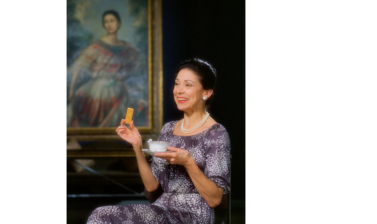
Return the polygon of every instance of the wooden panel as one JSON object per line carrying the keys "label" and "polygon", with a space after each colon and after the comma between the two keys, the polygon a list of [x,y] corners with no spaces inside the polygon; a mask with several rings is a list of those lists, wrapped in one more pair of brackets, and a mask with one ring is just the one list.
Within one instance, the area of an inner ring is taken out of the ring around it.
{"label": "wooden panel", "polygon": [[94,150],[67,150],[67,158],[112,158],[131,157],[135,157],[135,154],[133,150],[115,149],[96,149]]}
{"label": "wooden panel", "polygon": [[[86,172],[78,173],[67,173],[68,186],[69,185],[80,185],[97,184],[98,182],[107,183],[113,185],[115,184],[108,180],[107,180],[100,176],[96,175],[96,174],[85,171]],[[101,174],[122,184],[142,184],[142,181],[139,173],[137,172],[131,172],[111,171],[102,171]]]}

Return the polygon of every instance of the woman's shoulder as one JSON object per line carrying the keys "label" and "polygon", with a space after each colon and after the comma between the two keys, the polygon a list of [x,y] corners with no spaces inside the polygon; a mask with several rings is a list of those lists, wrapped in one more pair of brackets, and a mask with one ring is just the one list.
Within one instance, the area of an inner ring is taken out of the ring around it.
{"label": "woman's shoulder", "polygon": [[167,128],[173,126],[174,127],[179,121],[180,120],[176,120],[174,121],[170,121],[164,124],[163,128]]}
{"label": "woman's shoulder", "polygon": [[98,54],[100,50],[106,49],[106,47],[103,41],[99,40],[97,40],[93,42],[86,46],[81,52],[81,54],[90,54],[90,55],[94,54]]}
{"label": "woman's shoulder", "polygon": [[171,121],[164,124],[161,130],[161,134],[163,134],[172,133],[174,129],[176,124],[179,120],[175,121]]}
{"label": "woman's shoulder", "polygon": [[213,125],[208,129],[208,130],[205,136],[206,139],[216,139],[214,140],[222,139],[229,140],[229,135],[226,129],[222,124],[218,123],[217,123]]}
{"label": "woman's shoulder", "polygon": [[138,51],[134,46],[127,42],[122,40],[118,40],[118,44],[116,45],[112,45],[101,39],[98,39],[91,43],[88,47],[97,48],[102,48],[110,50],[118,48],[119,49],[130,49],[133,51]]}
{"label": "woman's shoulder", "polygon": [[98,40],[96,41],[95,41],[86,46],[84,49],[80,50],[80,54],[78,56],[75,60],[75,63],[71,66],[76,67],[88,67],[92,62],[97,60],[102,54],[103,47],[100,41]]}
{"label": "woman's shoulder", "polygon": [[212,125],[209,129],[212,134],[217,133],[227,133],[227,131],[225,127],[220,123],[216,123]]}
{"label": "woman's shoulder", "polygon": [[138,51],[136,47],[130,43],[126,41],[122,40],[119,41],[122,43],[122,46],[134,49],[134,50]]}

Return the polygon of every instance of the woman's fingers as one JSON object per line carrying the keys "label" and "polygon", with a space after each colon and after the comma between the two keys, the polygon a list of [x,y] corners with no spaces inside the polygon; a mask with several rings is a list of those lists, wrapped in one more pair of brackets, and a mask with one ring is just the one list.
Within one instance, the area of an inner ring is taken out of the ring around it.
{"label": "woman's fingers", "polygon": [[120,131],[120,129],[125,127],[124,123],[125,125],[124,119],[121,119],[120,123],[120,127],[119,125],[117,129],[116,130],[117,134],[119,129]]}
{"label": "woman's fingers", "polygon": [[118,127],[116,131],[118,135],[120,135],[127,134],[129,130],[129,128],[128,130],[125,126],[122,126]]}
{"label": "woman's fingers", "polygon": [[120,126],[124,126],[125,122],[125,120],[123,119],[121,119],[120,124]]}
{"label": "woman's fingers", "polygon": [[168,160],[169,159],[175,158],[176,157],[176,153],[168,152],[164,153],[166,152],[157,152],[159,153],[155,153],[154,156]]}
{"label": "woman's fingers", "polygon": [[177,152],[181,149],[174,147],[168,146],[167,149],[171,151]]}
{"label": "woman's fingers", "polygon": [[134,125],[133,119],[130,124],[130,130],[133,131],[138,131],[136,127]]}
{"label": "woman's fingers", "polygon": [[120,130],[124,130],[126,128],[124,126],[120,126],[116,129],[116,133],[117,132]]}

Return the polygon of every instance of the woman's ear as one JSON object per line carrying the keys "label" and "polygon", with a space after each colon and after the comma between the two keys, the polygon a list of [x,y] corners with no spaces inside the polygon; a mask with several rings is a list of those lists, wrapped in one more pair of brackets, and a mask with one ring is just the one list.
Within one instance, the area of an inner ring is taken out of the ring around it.
{"label": "woman's ear", "polygon": [[205,97],[206,95],[207,99],[210,98],[213,93],[213,89],[209,89],[211,90],[205,90],[203,94],[203,97]]}

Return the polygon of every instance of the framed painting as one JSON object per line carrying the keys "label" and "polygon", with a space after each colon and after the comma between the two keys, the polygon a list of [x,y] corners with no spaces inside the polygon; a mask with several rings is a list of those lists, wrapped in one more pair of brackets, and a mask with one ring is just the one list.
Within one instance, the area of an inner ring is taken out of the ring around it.
{"label": "framed painting", "polygon": [[162,126],[162,41],[161,18],[161,0],[156,1],[148,0],[67,0],[67,137],[84,141],[110,139],[118,139],[115,130],[129,107],[134,109],[133,118],[134,123],[144,138],[157,136]]}

